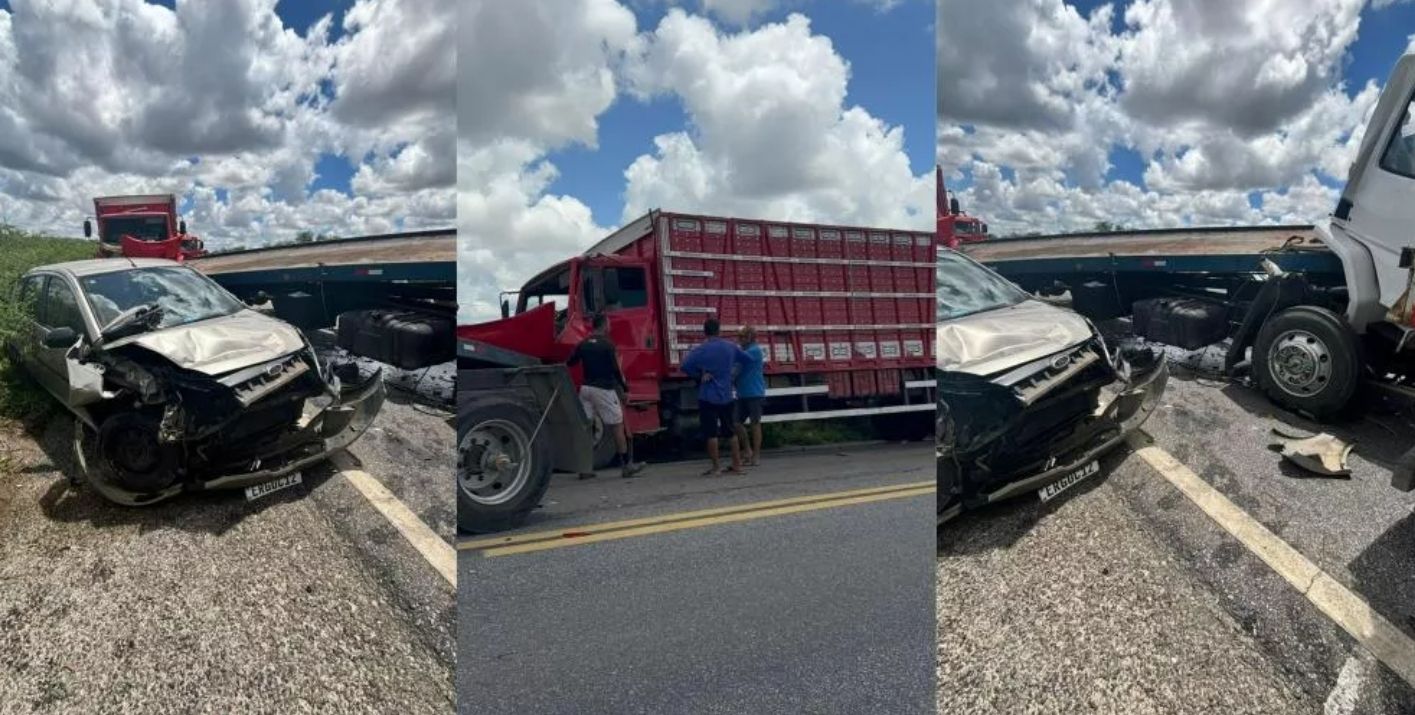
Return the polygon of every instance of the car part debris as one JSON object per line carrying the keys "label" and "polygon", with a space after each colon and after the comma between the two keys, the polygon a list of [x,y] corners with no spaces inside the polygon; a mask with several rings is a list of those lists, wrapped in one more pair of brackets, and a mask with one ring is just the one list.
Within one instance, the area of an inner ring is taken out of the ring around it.
{"label": "car part debris", "polygon": [[1355,446],[1327,433],[1312,435],[1283,431],[1278,428],[1273,428],[1272,433],[1282,438],[1269,444],[1269,448],[1280,452],[1283,457],[1302,468],[1315,473],[1330,476],[1350,477],[1351,472],[1347,464],[1347,457]]}

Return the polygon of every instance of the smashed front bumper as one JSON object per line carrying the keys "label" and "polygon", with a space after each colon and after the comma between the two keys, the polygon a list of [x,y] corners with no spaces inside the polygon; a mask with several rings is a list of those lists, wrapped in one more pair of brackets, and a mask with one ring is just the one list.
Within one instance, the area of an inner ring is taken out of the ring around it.
{"label": "smashed front bumper", "polygon": [[299,422],[265,453],[238,466],[195,475],[160,491],[143,493],[133,492],[113,484],[87,466],[77,428],[75,450],[91,485],[111,501],[130,506],[149,505],[172,497],[185,491],[202,491],[243,488],[270,481],[317,463],[348,447],[366,432],[381,408],[386,396],[386,388],[380,368],[364,379],[339,386],[337,394],[307,401]]}
{"label": "smashed front bumper", "polygon": [[386,396],[386,389],[381,368],[364,381],[353,385],[341,386],[338,399],[326,407],[308,406],[302,428],[295,437],[282,443],[283,450],[256,460],[248,472],[225,474],[190,484],[191,488],[205,490],[243,488],[275,479],[320,461],[349,446],[365,433],[380,410]]}
{"label": "smashed front bumper", "polygon": [[[1044,488],[1081,468],[1115,448],[1146,421],[1156,408],[1167,384],[1169,368],[1163,355],[1151,353],[1152,363],[1134,370],[1117,385],[1112,386],[1112,396],[1083,427],[1076,445],[1053,457],[1043,466],[1030,471],[1000,476],[1000,486],[963,495],[962,499],[938,511],[938,524],[942,523],[956,516],[966,508],[973,508]],[[945,470],[951,468],[949,455],[941,447],[937,453],[940,486],[946,483]],[[947,498],[941,489],[939,499]]]}

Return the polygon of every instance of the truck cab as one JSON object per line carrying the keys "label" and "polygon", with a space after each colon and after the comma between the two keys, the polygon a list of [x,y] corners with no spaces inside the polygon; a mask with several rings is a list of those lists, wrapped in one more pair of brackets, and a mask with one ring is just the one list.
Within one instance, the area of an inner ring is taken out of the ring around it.
{"label": "truck cab", "polygon": [[[617,347],[629,392],[629,404],[658,402],[659,384],[664,375],[654,273],[647,257],[596,254],[575,257],[551,267],[529,280],[520,290],[504,295],[502,302],[502,320],[459,328],[459,334],[547,363],[565,362],[576,345],[591,333],[593,315],[603,313],[608,320],[608,334]],[[657,430],[658,416],[656,410],[631,410],[625,415],[630,430],[636,433]],[[578,367],[570,371],[576,386],[582,378]]]}
{"label": "truck cab", "polygon": [[[163,258],[179,261],[199,257],[207,253],[200,238],[187,234],[185,222],[178,218],[175,195],[167,194],[98,197],[94,199],[98,236],[97,258],[117,256]],[[91,221],[85,220],[83,228],[85,237],[92,237],[94,229]]]}
{"label": "truck cab", "polygon": [[987,224],[976,218],[962,212],[959,201],[956,196],[949,196],[944,185],[941,167],[936,167],[937,221],[936,231],[938,243],[949,248],[956,248],[961,244],[975,243],[986,240],[988,236]]}

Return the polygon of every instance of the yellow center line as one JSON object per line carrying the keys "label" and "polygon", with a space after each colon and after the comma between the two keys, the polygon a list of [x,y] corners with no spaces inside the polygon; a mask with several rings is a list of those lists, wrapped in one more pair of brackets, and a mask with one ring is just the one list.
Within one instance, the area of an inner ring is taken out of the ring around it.
{"label": "yellow center line", "polygon": [[935,482],[930,481],[880,488],[873,488],[754,503],[632,520],[492,539],[482,539],[459,543],[458,549],[480,549],[484,556],[491,557],[533,552],[565,547],[730,523],[831,508],[925,495],[935,492]]}
{"label": "yellow center line", "polygon": [[812,502],[831,500],[856,496],[913,489],[934,484],[931,480],[879,487],[874,487],[734,505],[723,507],[658,515],[634,519],[577,526],[514,535],[463,540],[457,543],[458,550],[503,546],[535,541],[563,539],[570,535],[580,535],[732,513]]}

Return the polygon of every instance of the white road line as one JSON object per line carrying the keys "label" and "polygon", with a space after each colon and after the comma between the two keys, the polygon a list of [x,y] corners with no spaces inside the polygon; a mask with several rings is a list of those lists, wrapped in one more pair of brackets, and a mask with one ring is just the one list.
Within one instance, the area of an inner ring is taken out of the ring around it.
{"label": "white road line", "polygon": [[356,467],[352,459],[346,454],[341,453],[334,456],[330,460],[344,477],[377,509],[451,586],[456,586],[455,553],[453,547],[440,537],[389,491],[374,477]]}
{"label": "white road line", "polygon": [[1145,444],[1140,435],[1132,435],[1129,442],[1136,453],[1216,522],[1285,579],[1323,613],[1346,631],[1368,651],[1408,683],[1415,686],[1415,641],[1378,613],[1360,596],[1333,578],[1161,448]]}

